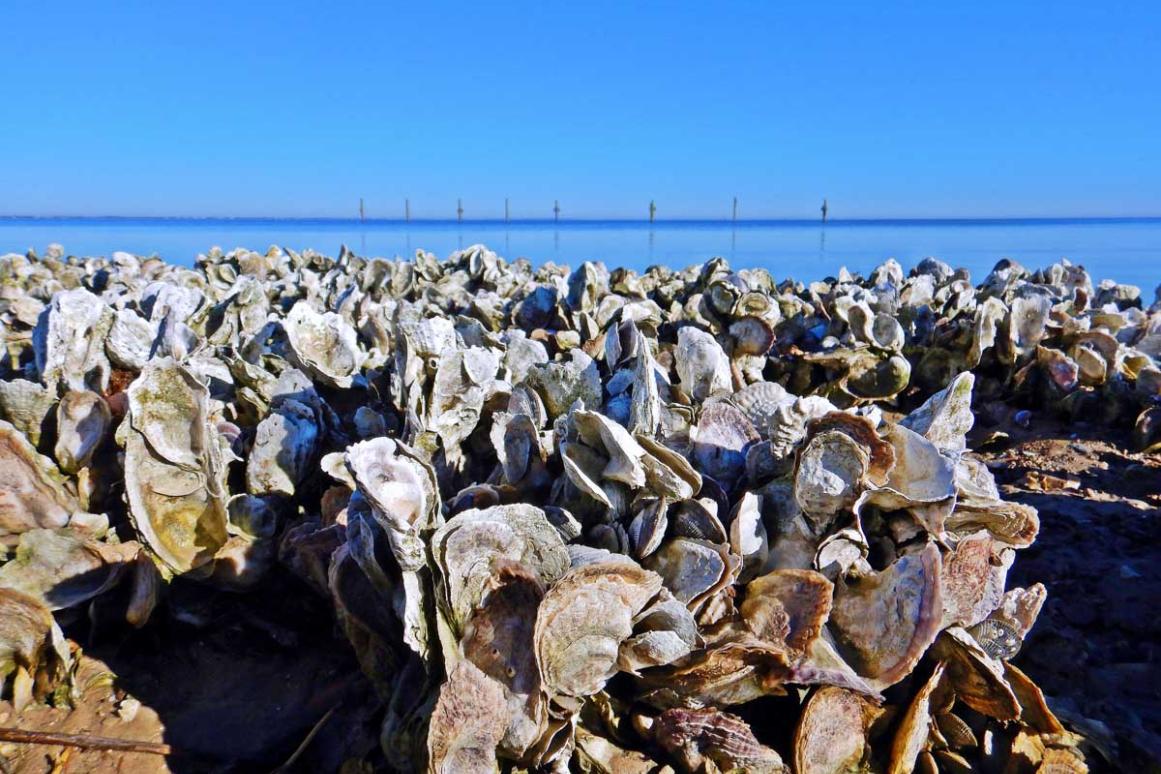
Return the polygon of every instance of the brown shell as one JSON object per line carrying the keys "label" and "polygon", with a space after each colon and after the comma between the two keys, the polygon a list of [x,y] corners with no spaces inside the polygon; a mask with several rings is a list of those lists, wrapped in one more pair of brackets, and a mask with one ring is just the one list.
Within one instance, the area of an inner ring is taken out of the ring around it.
{"label": "brown shell", "polygon": [[892,444],[879,436],[872,421],[866,417],[841,411],[833,411],[808,422],[805,444],[816,435],[834,430],[847,434],[867,452],[869,460],[867,471],[867,478],[878,487],[887,483],[888,476],[895,465],[895,450]]}
{"label": "brown shell", "polygon": [[492,574],[482,604],[475,609],[464,630],[460,648],[464,656],[504,688],[510,719],[500,747],[509,755],[518,758],[539,739],[547,720],[534,648],[533,631],[537,610],[545,592],[538,574],[516,562],[498,558],[492,562]]}
{"label": "brown shell", "polygon": [[990,532],[995,539],[1016,547],[1023,547],[1033,544],[1039,530],[1038,512],[1034,507],[1021,503],[996,500],[992,501],[968,499],[960,499],[956,504],[954,512],[946,519],[944,526],[947,531],[961,534],[974,532],[982,528]]}
{"label": "brown shell", "polygon": [[979,743],[974,733],[969,725],[957,715],[949,712],[937,715],[935,719],[940,732],[952,749],[963,749],[970,750],[976,748]]}
{"label": "brown shell", "polygon": [[653,727],[654,741],[681,765],[684,771],[701,771],[710,763],[722,771],[742,770],[756,774],[780,774],[789,771],[776,751],[758,742],[747,723],[736,716],[713,708],[699,709],[672,708],[665,711],[656,720]]}
{"label": "brown shell", "polygon": [[496,750],[508,726],[508,709],[502,686],[479,669],[471,661],[462,660],[453,670],[441,689],[431,717],[427,740],[429,774],[460,774],[464,772],[491,774],[497,767]]}
{"label": "brown shell", "polygon": [[22,433],[7,422],[0,422],[0,489],[5,494],[0,500],[0,534],[19,534],[27,529],[63,527],[67,524],[71,513],[77,508],[75,499],[64,487],[62,477],[51,460],[38,454]]}
{"label": "brown shell", "polygon": [[1004,668],[1000,662],[991,658],[962,628],[952,627],[941,633],[932,650],[933,656],[946,662],[948,683],[960,701],[976,711],[1002,721],[1015,720],[1020,716],[1021,708],[1017,699],[1004,677]]}
{"label": "brown shell", "polygon": [[762,640],[806,654],[820,633],[830,613],[832,602],[833,584],[819,573],[811,570],[784,569],[771,572],[752,581],[747,585],[745,598],[740,607],[741,614],[748,628]]}
{"label": "brown shell", "polygon": [[931,724],[930,707],[932,695],[942,679],[944,668],[943,664],[937,664],[930,677],[915,695],[903,716],[891,745],[891,753],[888,774],[907,774],[915,768],[916,761],[929,736]]}
{"label": "brown shell", "polygon": [[1002,601],[1008,566],[1002,562],[993,563],[994,541],[986,531],[980,531],[960,540],[954,551],[944,555],[941,574],[942,596],[944,609],[942,627],[953,625],[972,626],[980,622],[999,606]]}
{"label": "brown shell", "polygon": [[709,705],[726,706],[744,703],[766,695],[781,695],[785,693],[784,684],[790,670],[786,650],[767,645],[750,636],[716,644],[711,648],[696,651],[676,664],[647,671],[638,682],[643,689],[640,699],[661,709],[678,706],[697,707]]}
{"label": "brown shell", "polygon": [[940,580],[941,563],[938,548],[929,543],[922,551],[904,556],[880,573],[852,580],[841,579],[836,585],[830,622],[841,649],[858,672],[878,687],[886,687],[899,681],[911,671],[938,634],[942,611]]}
{"label": "brown shell", "polygon": [[837,772],[861,770],[868,761],[871,753],[867,732],[871,724],[881,711],[859,693],[837,686],[823,686],[813,694],[804,707],[794,737],[794,769],[797,774],[830,774]]}
{"label": "brown shell", "polygon": [[1042,734],[1064,734],[1066,729],[1048,706],[1047,702],[1042,692],[1028,676],[1012,664],[1004,662],[1004,676],[1021,706],[1021,722]]}

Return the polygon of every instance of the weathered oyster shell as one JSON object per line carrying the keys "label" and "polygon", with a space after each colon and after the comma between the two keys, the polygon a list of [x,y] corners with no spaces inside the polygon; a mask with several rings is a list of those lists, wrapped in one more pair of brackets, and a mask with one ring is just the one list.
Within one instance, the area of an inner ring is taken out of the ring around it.
{"label": "weathered oyster shell", "polygon": [[600,374],[596,361],[580,350],[573,350],[568,362],[552,362],[532,367],[527,374],[526,384],[537,392],[547,411],[550,419],[554,419],[564,413],[578,400],[586,407],[600,405],[602,390]]}
{"label": "weathered oyster shell", "polygon": [[556,581],[568,570],[570,562],[568,553],[559,535],[540,508],[523,504],[514,504],[461,512],[450,519],[433,534],[430,544],[432,553],[438,564],[453,626],[460,629],[467,623],[473,609],[477,607],[493,574],[493,565],[497,558],[519,562],[546,586]]}
{"label": "weathered oyster shell", "polygon": [[360,351],[355,330],[339,315],[332,312],[318,313],[306,301],[300,301],[293,306],[283,323],[291,353],[298,367],[328,385],[340,388],[350,387],[352,379],[362,365],[363,356]]}
{"label": "weathered oyster shell", "polygon": [[654,602],[640,612],[633,622],[633,634],[622,643],[618,654],[617,665],[622,670],[636,674],[644,668],[670,664],[686,656],[701,643],[697,624],[687,606],[663,588]]}
{"label": "weathered oyster shell", "polygon": [[277,495],[291,497],[313,463],[319,441],[319,430],[314,413],[310,407],[291,398],[281,401],[259,424],[256,430],[254,442],[247,459],[246,471],[247,491],[254,495]]}
{"label": "weathered oyster shell", "polygon": [[64,394],[57,405],[57,439],[54,450],[54,455],[58,463],[65,472],[74,473],[89,464],[93,455],[105,439],[111,424],[111,412],[105,400],[97,393],[71,391]]}
{"label": "weathered oyster shell", "polygon": [[826,774],[830,772],[859,770],[869,762],[871,750],[868,735],[869,728],[881,711],[872,703],[857,692],[835,686],[823,686],[811,696],[804,708],[794,736],[794,770],[800,774]]}
{"label": "weathered oyster shell", "polygon": [[36,365],[42,381],[51,387],[61,382],[69,389],[102,391],[107,387],[110,373],[110,364],[104,349],[105,339],[113,323],[114,314],[101,299],[83,288],[58,291],[41,315],[33,334]]}
{"label": "weathered oyster shell", "polygon": [[947,664],[947,679],[957,698],[969,707],[983,714],[999,720],[1013,720],[1020,716],[1020,705],[1004,676],[1004,668],[1000,661],[993,658],[965,631],[958,627],[952,627],[942,632],[933,649],[933,654]]}
{"label": "weathered oyster shell", "polygon": [[821,524],[827,524],[839,511],[851,508],[861,495],[870,462],[867,452],[858,442],[845,433],[837,431],[829,431],[814,436],[800,452],[795,470],[794,495],[803,512]]}
{"label": "weathered oyster shell", "polygon": [[76,508],[75,498],[65,488],[63,478],[51,460],[38,454],[21,433],[9,423],[0,421],[0,513],[0,534],[19,534],[29,529],[63,527],[68,523],[70,515]]}
{"label": "weathered oyster shell", "polygon": [[944,608],[942,628],[955,624],[970,627],[982,621],[999,606],[1003,598],[1007,571],[1011,561],[1010,550],[1006,561],[996,555],[994,539],[985,531],[979,531],[960,540],[953,551],[944,556],[941,571],[942,600]]}
{"label": "weathered oyster shell", "polygon": [[742,411],[750,421],[753,428],[763,437],[768,436],[775,412],[784,404],[793,402],[794,398],[779,383],[760,381],[749,385],[731,396],[730,401]]}
{"label": "weathered oyster shell", "polygon": [[0,381],[0,417],[10,424],[24,436],[33,447],[39,447],[45,421],[57,400],[57,392],[38,383],[22,379],[16,379],[9,381]]}
{"label": "weathered oyster shell", "polygon": [[621,644],[631,635],[633,619],[661,589],[663,579],[655,573],[641,568],[629,560],[597,562],[574,568],[564,575],[546,594],[539,608],[535,630],[535,649],[544,687],[551,694],[560,697],[583,697],[596,693],[617,670],[617,658]]}
{"label": "weathered oyster shell", "polygon": [[701,401],[713,394],[731,391],[732,381],[729,365],[729,359],[721,346],[711,334],[692,326],[687,326],[680,329],[674,357],[677,372],[683,391],[695,401]]}
{"label": "weathered oyster shell", "polygon": [[138,372],[144,369],[149,360],[157,332],[151,323],[131,309],[117,309],[104,343],[106,354],[113,366]]}
{"label": "weathered oyster shell", "polygon": [[711,708],[696,710],[675,708],[664,711],[657,719],[653,727],[654,741],[677,760],[684,771],[699,771],[712,764],[722,771],[742,770],[756,774],[782,774],[790,772],[776,751],[758,742],[748,724],[736,716]]}
{"label": "weathered oyster shell", "polygon": [[939,552],[935,544],[928,544],[922,551],[901,557],[892,565],[881,572],[850,579],[843,578],[836,584],[830,623],[841,650],[862,677],[867,678],[873,686],[886,687],[898,682],[911,671],[938,634],[942,613],[942,599],[940,583],[941,562]]}
{"label": "weathered oyster shell", "polygon": [[745,472],[746,451],[750,445],[758,441],[759,437],[743,413],[724,401],[705,405],[691,434],[693,462],[699,471],[730,488]]}
{"label": "weathered oyster shell", "polygon": [[747,628],[763,641],[779,645],[789,650],[804,654],[809,652],[830,615],[834,585],[819,573],[810,570],[782,569],[764,575],[747,584],[745,598],[740,607],[740,612]]}
{"label": "weathered oyster shell", "polygon": [[943,452],[961,452],[966,446],[965,436],[972,428],[974,420],[971,410],[971,401],[974,377],[969,371],[955,377],[948,387],[933,395],[921,406],[900,421],[901,425],[922,435]]}
{"label": "weathered oyster shell", "polygon": [[48,692],[59,683],[68,680],[72,662],[67,644],[48,607],[36,599],[13,589],[0,587],[0,689],[5,688],[11,678],[11,700],[18,714],[33,700],[43,700]]}
{"label": "weathered oyster shell", "polygon": [[463,656],[504,688],[509,723],[499,746],[507,756],[519,759],[538,741],[547,725],[547,708],[542,694],[540,676],[535,657],[533,631],[537,611],[544,594],[542,578],[523,564],[495,557],[492,561],[492,572],[480,603],[474,610],[464,629],[461,644]]}
{"label": "weathered oyster shell", "polygon": [[892,774],[906,774],[915,770],[917,759],[928,739],[931,723],[931,708],[932,694],[936,691],[943,676],[944,668],[942,664],[937,664],[931,675],[915,695],[903,716],[891,746],[891,755],[888,771]]}
{"label": "weathered oyster shell", "polygon": [[444,774],[458,774],[462,772],[491,772],[497,769],[496,749],[508,726],[508,710],[502,686],[466,659],[457,665],[442,688],[432,714],[427,739],[430,772]]}
{"label": "weathered oyster shell", "polygon": [[227,540],[226,521],[225,452],[222,439],[209,425],[209,391],[186,367],[166,358],[153,361],[128,389],[129,412],[122,426],[125,432],[125,476],[130,518],[143,541],[174,573],[189,572],[209,563]]}
{"label": "weathered oyster shell", "polygon": [[78,605],[103,593],[118,583],[135,560],[140,547],[134,543],[111,545],[93,540],[69,529],[52,530],[34,529],[21,534],[14,559],[0,567],[0,587],[11,588],[38,599],[52,610],[60,610]]}

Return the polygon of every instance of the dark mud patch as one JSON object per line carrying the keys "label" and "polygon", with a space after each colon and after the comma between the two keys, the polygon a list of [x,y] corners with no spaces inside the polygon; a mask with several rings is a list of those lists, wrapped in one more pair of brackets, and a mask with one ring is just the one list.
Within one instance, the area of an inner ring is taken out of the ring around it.
{"label": "dark mud patch", "polygon": [[167,743],[177,751],[170,757],[19,745],[0,749],[13,772],[97,771],[202,773],[270,772],[288,760],[315,726],[324,721],[292,767],[293,771],[338,771],[347,760],[361,760],[372,753],[377,743],[377,704],[348,644],[337,631],[326,602],[289,575],[276,571],[262,587],[246,595],[229,594],[178,581],[172,585],[164,607],[142,631],[101,623],[99,608],[65,625],[66,636],[84,646],[78,682],[82,694],[74,709],[31,707],[14,722],[10,705],[0,703],[0,725],[16,725],[22,728]]}
{"label": "dark mud patch", "polygon": [[[1009,437],[986,445],[980,454],[992,468],[1005,498],[1037,507],[1041,522],[1040,534],[1033,546],[1021,551],[1009,577],[1010,586],[1043,582],[1049,591],[1046,605],[1015,662],[1038,683],[1063,721],[1105,750],[1114,771],[1161,771],[1161,567],[1161,454],[1130,454],[1128,434],[1091,425],[1064,424],[1035,414],[1027,428],[1004,424]],[[981,426],[972,437],[978,443],[996,429]],[[1076,483],[1056,489],[1060,481]]]}

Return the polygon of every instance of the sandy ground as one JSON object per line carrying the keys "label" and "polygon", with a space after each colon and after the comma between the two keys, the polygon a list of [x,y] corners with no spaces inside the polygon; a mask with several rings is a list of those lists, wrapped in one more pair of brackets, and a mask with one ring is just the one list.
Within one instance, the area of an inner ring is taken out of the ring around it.
{"label": "sandy ground", "polygon": [[[376,725],[369,689],[323,603],[294,579],[278,572],[259,591],[242,597],[174,586],[170,604],[181,614],[142,632],[103,634],[101,625],[76,619],[65,630],[85,647],[78,681],[84,695],[73,710],[34,707],[15,719],[10,706],[0,702],[0,726],[167,742],[179,752],[171,757],[0,743],[0,761],[9,772],[269,772],[288,760],[316,726],[319,730],[288,770],[363,772],[371,768],[358,761],[375,757]],[[1006,497],[1038,507],[1041,521],[1040,539],[1017,557],[1008,585],[1044,582],[1050,592],[1044,611],[1015,662],[1038,682],[1063,720],[1105,752],[1108,762],[1093,761],[1093,770],[1161,771],[1161,675],[1158,671],[1161,606],[1161,455],[1128,454],[1126,434],[1092,426],[1063,424],[1035,414],[1026,428],[1015,425],[1006,406],[983,407],[970,441],[994,471]]]}

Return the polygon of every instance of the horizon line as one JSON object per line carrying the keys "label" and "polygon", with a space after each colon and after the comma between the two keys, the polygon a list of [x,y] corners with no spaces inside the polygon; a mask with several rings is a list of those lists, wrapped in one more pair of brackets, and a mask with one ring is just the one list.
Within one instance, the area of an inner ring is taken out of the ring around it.
{"label": "horizon line", "polygon": [[1092,215],[878,217],[830,218],[823,220],[819,218],[713,218],[705,217],[661,218],[657,219],[617,217],[553,218],[369,218],[324,216],[120,215],[58,215],[0,214],[0,221],[125,221],[207,223],[301,223],[375,225],[557,225],[616,224],[639,225],[813,225],[934,224],[1069,223],[1116,223],[1161,221],[1161,215],[1096,216]]}

